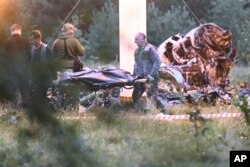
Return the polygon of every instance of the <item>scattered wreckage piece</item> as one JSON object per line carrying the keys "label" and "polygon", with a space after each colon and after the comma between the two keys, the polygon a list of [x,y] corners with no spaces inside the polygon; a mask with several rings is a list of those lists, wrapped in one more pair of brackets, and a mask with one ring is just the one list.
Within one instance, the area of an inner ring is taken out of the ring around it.
{"label": "scattered wreckage piece", "polygon": [[88,110],[90,110],[96,107],[111,107],[115,105],[121,105],[118,103],[120,103],[119,99],[120,89],[119,87],[115,87],[115,88],[108,89],[96,91],[97,92],[89,92],[85,93],[80,96],[80,104],[86,108]]}
{"label": "scattered wreckage piece", "polygon": [[158,51],[163,64],[166,65],[172,65],[179,69],[188,85],[195,86],[209,85],[223,87],[227,86],[229,84],[228,75],[229,72],[234,63],[236,55],[236,49],[232,41],[232,33],[229,31],[224,29],[213,23],[208,23],[199,26],[193,29],[185,35],[178,34],[171,37],[164,41],[159,47]]}
{"label": "scattered wreckage piece", "polygon": [[185,87],[185,80],[182,75],[182,74],[179,69],[174,66],[162,66],[164,67],[160,67],[160,79],[161,77],[159,84],[159,88],[170,92],[183,92]]}

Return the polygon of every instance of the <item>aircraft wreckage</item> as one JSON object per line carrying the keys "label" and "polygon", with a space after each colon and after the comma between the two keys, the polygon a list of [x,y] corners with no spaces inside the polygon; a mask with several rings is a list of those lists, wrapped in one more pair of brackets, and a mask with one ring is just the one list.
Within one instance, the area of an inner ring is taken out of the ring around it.
{"label": "aircraft wreckage", "polygon": [[[160,45],[158,50],[163,64],[168,67],[172,67],[179,70],[184,78],[186,83],[191,86],[197,86],[199,87],[205,85],[224,87],[229,84],[228,75],[230,70],[234,63],[236,55],[236,50],[233,44],[232,39],[232,34],[229,30],[225,30],[213,23],[204,24],[195,28],[189,32],[185,35],[178,34],[173,36],[169,38]],[[164,67],[162,67],[160,71],[164,77]],[[185,89],[189,89],[187,86]]]}
{"label": "aircraft wreckage", "polygon": [[[224,29],[213,23],[206,23],[208,24],[203,24],[193,29],[184,35],[178,34],[172,36],[163,42],[158,48],[159,55],[162,61],[162,65],[159,72],[160,72],[161,80],[159,84],[159,94],[157,100],[157,104],[160,108],[185,102],[190,102],[192,103],[200,101],[215,102],[219,101],[228,104],[230,104],[232,100],[232,89],[228,75],[235,61],[236,55],[236,48],[232,40],[232,33],[229,31]],[[114,99],[119,99],[119,90],[124,87],[133,86],[135,79],[131,74],[123,70],[114,68],[102,70],[96,70],[88,68],[84,68],[83,71],[64,75],[59,82],[61,86],[68,83],[81,83],[82,87],[90,92],[82,95],[80,99],[81,103],[84,107],[97,106],[109,106],[113,104]],[[96,93],[98,91],[101,93]]]}
{"label": "aircraft wreckage", "polygon": [[[171,92],[176,91],[182,92],[188,102],[192,102],[202,100],[208,101],[210,102],[218,98],[225,103],[230,103],[232,95],[230,93],[227,89],[231,86],[228,76],[230,70],[234,64],[236,56],[236,48],[232,40],[232,33],[229,31],[224,29],[213,23],[209,23],[198,26],[184,35],[178,34],[172,36],[166,40],[159,46],[158,51],[162,62],[162,66],[160,69],[160,76],[165,79],[160,84],[162,91],[159,96],[160,96],[161,101],[165,101],[164,105],[169,105],[182,102],[179,99],[172,102],[173,94],[171,97]],[[166,89],[170,89],[170,91],[165,92]]]}

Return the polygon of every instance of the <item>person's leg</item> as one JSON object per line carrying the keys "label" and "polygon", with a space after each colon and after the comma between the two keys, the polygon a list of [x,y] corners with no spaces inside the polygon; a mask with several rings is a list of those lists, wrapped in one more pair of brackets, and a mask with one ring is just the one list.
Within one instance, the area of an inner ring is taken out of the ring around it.
{"label": "person's leg", "polygon": [[155,102],[158,95],[158,83],[156,79],[155,81],[154,81],[151,83],[145,83],[147,84],[146,86],[147,100],[146,109],[145,107],[146,112],[149,112],[152,108],[154,104],[155,106]]}
{"label": "person's leg", "polygon": [[19,87],[19,83],[17,79],[15,79],[17,78],[11,75],[10,75],[5,79],[4,84],[10,96],[10,100],[13,105],[18,108],[22,107],[21,106],[21,95]]}
{"label": "person's leg", "polygon": [[[73,83],[66,83],[58,86],[57,102],[57,106],[58,108],[62,108],[66,110],[74,110],[78,111],[79,109],[80,100],[79,102],[80,95],[80,91],[78,85]],[[69,74],[73,72],[72,69],[63,69],[60,73],[59,71],[58,78],[60,82],[60,79],[64,79],[67,78]]]}
{"label": "person's leg", "polygon": [[68,109],[72,110],[73,111],[79,111],[80,99],[80,90],[77,84],[70,86],[68,90],[67,88],[66,97],[68,97],[64,100],[68,101],[65,103],[68,103]]}
{"label": "person's leg", "polygon": [[154,104],[155,106],[155,108],[159,109],[161,113],[168,114],[170,114],[167,109],[163,101],[162,97],[158,96],[158,84],[156,83],[152,83],[148,88],[146,91],[148,96],[147,99],[147,109],[150,110]]}
{"label": "person's leg", "polygon": [[133,89],[132,97],[135,109],[138,112],[143,112],[143,104],[141,99],[143,92],[144,94],[145,89],[145,85],[142,83],[136,83],[134,86],[134,91]]}

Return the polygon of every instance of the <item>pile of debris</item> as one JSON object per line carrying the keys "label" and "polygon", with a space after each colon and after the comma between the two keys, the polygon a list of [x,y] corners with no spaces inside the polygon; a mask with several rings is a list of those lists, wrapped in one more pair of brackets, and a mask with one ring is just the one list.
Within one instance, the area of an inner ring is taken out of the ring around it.
{"label": "pile of debris", "polygon": [[[232,95],[231,86],[228,76],[230,70],[234,64],[236,56],[236,48],[232,41],[232,33],[229,31],[224,29],[213,23],[207,23],[199,26],[193,29],[185,35],[178,34],[170,37],[161,44],[158,49],[162,63],[162,66],[160,72],[161,77],[164,78],[162,85],[167,86],[166,80],[171,81],[173,87],[184,93],[183,95],[189,99],[191,98],[196,101],[201,98],[210,101],[214,98],[218,97],[227,103],[230,103]],[[172,91],[163,91],[167,88],[163,88],[161,93],[169,94]],[[160,94],[163,100],[166,95],[165,95]]]}
{"label": "pile of debris", "polygon": [[[178,34],[173,36],[169,38],[160,45],[158,50],[163,64],[170,66],[174,66],[179,69],[188,85],[194,86],[198,86],[209,85],[223,87],[228,86],[228,74],[231,68],[234,63],[236,55],[236,50],[233,44],[232,39],[232,32],[223,29],[217,25],[212,23],[201,25],[195,28],[183,36]],[[160,70],[164,70],[164,66],[163,68]]]}
{"label": "pile of debris", "polygon": [[[157,99],[157,103],[161,108],[186,102],[192,103],[196,103],[200,101],[205,101],[211,103],[218,103],[231,104],[233,95],[237,94],[241,96],[250,96],[250,90],[246,87],[239,87],[241,91],[237,92],[235,88],[230,82],[228,75],[235,61],[236,55],[236,49],[232,41],[232,33],[229,31],[224,29],[213,23],[207,23],[199,26],[193,29],[185,35],[178,34],[171,37],[166,40],[159,46],[158,50],[162,63],[160,70],[161,79],[159,85],[159,94]],[[119,99],[120,88],[127,86],[132,86],[136,79],[131,74],[123,70],[114,68],[103,70],[97,70],[86,68],[82,71],[77,73],[64,74],[60,80],[59,85],[77,84],[81,89],[83,93],[80,98],[81,105],[87,108],[91,108],[97,106],[104,106],[108,107],[120,100]]]}

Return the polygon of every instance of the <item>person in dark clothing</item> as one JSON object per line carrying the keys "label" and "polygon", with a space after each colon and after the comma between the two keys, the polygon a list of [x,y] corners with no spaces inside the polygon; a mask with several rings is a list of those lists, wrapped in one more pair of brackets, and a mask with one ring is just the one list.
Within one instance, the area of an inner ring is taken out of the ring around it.
{"label": "person in dark clothing", "polygon": [[54,79],[55,79],[56,73],[54,66],[54,61],[52,55],[52,51],[50,47],[46,44],[42,42],[42,35],[40,31],[38,30],[34,30],[30,33],[29,37],[31,46],[31,53],[28,59],[28,61],[30,68],[30,84],[31,88],[30,89],[31,97],[33,96],[37,96],[41,99],[45,99],[46,97],[47,91],[50,86],[51,86],[53,78]]}
{"label": "person in dark clothing", "polygon": [[[138,82],[134,85],[134,89],[132,95],[133,100],[135,107],[135,109],[139,112],[146,110],[146,111],[151,109],[151,104],[153,99],[155,99],[158,94],[158,85],[159,75],[160,61],[157,50],[156,49],[153,45],[149,44],[146,39],[146,34],[140,32],[136,34],[135,39],[135,43],[137,44],[138,48],[136,49],[134,54],[135,58],[134,70],[133,75],[138,77],[147,78],[148,83],[147,84]],[[141,97],[146,90],[147,96],[147,104],[146,109],[142,107]]]}
{"label": "person in dark clothing", "polygon": [[[53,55],[56,59],[60,59],[59,60],[61,67],[58,78],[62,77],[65,73],[71,72],[75,72],[74,67],[74,62],[80,58],[77,57],[81,57],[85,55],[85,51],[84,47],[81,44],[79,40],[74,37],[75,31],[77,30],[72,23],[65,23],[63,26],[62,31],[59,35],[57,39],[53,42],[52,49]],[[58,103],[58,107],[63,107],[64,109],[69,108],[74,110],[78,110],[79,104],[79,88],[74,85],[73,86],[61,87],[59,91]]]}
{"label": "person in dark clothing", "polygon": [[27,74],[28,70],[27,65],[27,58],[30,53],[30,46],[28,40],[27,40],[21,36],[22,31],[22,27],[18,24],[13,24],[10,28],[11,33],[11,37],[7,39],[4,46],[5,52],[4,60],[5,68],[5,81],[4,81],[7,89],[11,96],[11,100],[15,107],[22,107],[28,103],[28,81]]}

